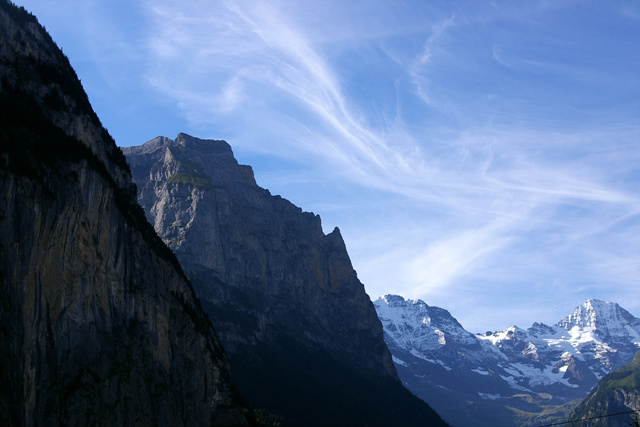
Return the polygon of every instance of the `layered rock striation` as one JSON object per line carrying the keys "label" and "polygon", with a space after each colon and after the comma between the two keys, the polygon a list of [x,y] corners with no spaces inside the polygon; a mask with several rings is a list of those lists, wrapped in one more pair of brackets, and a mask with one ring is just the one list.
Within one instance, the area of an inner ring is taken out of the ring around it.
{"label": "layered rock striation", "polygon": [[175,140],[159,137],[140,146],[124,148],[139,190],[139,200],[156,231],[175,252],[190,278],[230,357],[234,379],[251,404],[277,417],[286,425],[416,425],[432,419],[435,426],[442,422],[428,407],[402,388],[389,352],[383,340],[383,331],[372,304],[352,266],[339,230],[324,235],[319,216],[308,213],[257,185],[250,167],[237,164],[229,145],[225,141],[201,140],[181,133]]}
{"label": "layered rock striation", "polygon": [[0,256],[0,383],[0,425],[247,425],[250,415],[231,383],[228,359],[175,256],[157,236],[136,201],[136,192],[126,160],[97,118],[69,62],[33,16],[3,0],[0,4]]}

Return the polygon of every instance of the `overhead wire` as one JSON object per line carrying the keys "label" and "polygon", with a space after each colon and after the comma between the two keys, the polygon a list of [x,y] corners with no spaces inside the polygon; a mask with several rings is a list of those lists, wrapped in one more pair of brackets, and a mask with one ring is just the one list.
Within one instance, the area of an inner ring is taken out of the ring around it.
{"label": "overhead wire", "polygon": [[597,419],[612,417],[621,415],[630,414],[636,412],[640,412],[636,410],[630,410],[628,411],[627,411],[611,414],[599,416],[584,418],[577,420],[573,420],[567,421],[548,424],[537,426],[540,427],[548,427],[552,426],[563,425],[580,422]]}

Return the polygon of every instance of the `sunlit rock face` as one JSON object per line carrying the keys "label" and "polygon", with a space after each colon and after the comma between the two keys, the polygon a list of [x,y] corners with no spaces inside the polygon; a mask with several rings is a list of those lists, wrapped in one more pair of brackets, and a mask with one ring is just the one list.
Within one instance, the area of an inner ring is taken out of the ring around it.
{"label": "sunlit rock face", "polygon": [[0,356],[0,425],[247,425],[250,414],[238,398],[230,379],[228,359],[176,258],[155,233],[136,201],[136,193],[125,158],[97,119],[69,62],[34,17],[4,1],[0,1],[0,254]]}
{"label": "sunlit rock face", "polygon": [[553,325],[535,323],[527,330],[512,326],[503,331],[472,334],[465,330],[448,311],[428,305],[421,300],[408,300],[396,295],[386,295],[373,302],[384,328],[385,339],[391,351],[401,379],[414,393],[426,400],[448,421],[454,425],[499,426],[515,425],[526,426],[564,420],[572,408],[583,399],[604,375],[631,361],[640,346],[640,321],[617,304],[598,300],[590,300],[575,308],[572,314]]}
{"label": "sunlit rock face", "polygon": [[306,212],[279,196],[274,196],[256,184],[251,167],[237,164],[229,145],[225,141],[203,140],[180,133],[175,140],[160,136],[140,146],[124,148],[139,190],[139,200],[156,231],[175,252],[196,290],[230,356],[233,375],[241,391],[254,406],[282,416],[286,425],[419,425],[421,416],[442,423],[428,407],[401,387],[389,352],[384,342],[382,328],[373,306],[352,266],[339,230],[324,235],[319,216]]}
{"label": "sunlit rock face", "polygon": [[[140,192],[140,201],[158,233],[176,253],[194,283],[199,284],[201,279],[213,279],[254,298],[260,315],[260,326],[237,336],[224,339],[230,351],[238,338],[241,343],[254,343],[267,337],[277,324],[277,329],[299,330],[304,325],[305,335],[302,339],[315,342],[340,357],[350,358],[364,368],[370,368],[390,377],[396,376],[389,354],[382,341],[382,329],[368,298],[352,267],[338,229],[324,236],[319,216],[307,212],[257,186],[250,167],[238,165],[228,144],[223,141],[204,141],[180,133],[174,142],[161,136],[137,148],[125,148]],[[217,292],[219,287],[207,287],[198,291]],[[227,334],[226,328],[216,325],[221,336]],[[346,347],[345,340],[357,340]]]}

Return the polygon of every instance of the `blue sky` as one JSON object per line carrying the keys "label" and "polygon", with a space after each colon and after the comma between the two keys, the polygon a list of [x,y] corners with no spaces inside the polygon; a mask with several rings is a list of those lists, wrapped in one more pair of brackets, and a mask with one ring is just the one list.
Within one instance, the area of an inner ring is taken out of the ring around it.
{"label": "blue sky", "polygon": [[526,328],[536,321],[554,323],[588,298],[610,299],[640,317],[640,1],[332,1],[154,1],[33,0],[16,2],[35,14],[71,60],[97,113],[120,146],[138,145],[159,135],[174,137],[179,133],[229,141],[239,162],[253,166],[258,184],[321,216],[326,233],[339,225],[358,276],[372,298],[391,292],[446,308],[470,331],[501,330],[513,324]]}

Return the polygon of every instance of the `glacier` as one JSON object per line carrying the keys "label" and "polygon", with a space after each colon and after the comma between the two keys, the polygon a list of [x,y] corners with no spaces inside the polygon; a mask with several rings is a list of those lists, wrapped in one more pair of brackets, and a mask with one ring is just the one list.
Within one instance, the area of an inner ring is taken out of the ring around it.
{"label": "glacier", "polygon": [[385,341],[392,354],[401,380],[414,393],[428,402],[451,424],[479,425],[477,412],[487,410],[487,416],[499,417],[500,411],[504,409],[504,425],[514,425],[513,414],[519,411],[534,414],[584,398],[603,376],[631,361],[640,347],[640,320],[615,303],[594,299],[586,301],[552,326],[535,322],[527,329],[511,326],[504,330],[479,334],[469,333],[446,309],[430,306],[420,299],[407,299],[397,295],[385,295],[375,300],[374,305],[383,326]]}

